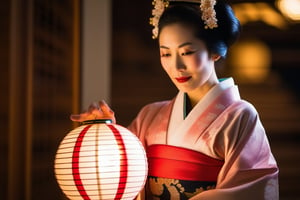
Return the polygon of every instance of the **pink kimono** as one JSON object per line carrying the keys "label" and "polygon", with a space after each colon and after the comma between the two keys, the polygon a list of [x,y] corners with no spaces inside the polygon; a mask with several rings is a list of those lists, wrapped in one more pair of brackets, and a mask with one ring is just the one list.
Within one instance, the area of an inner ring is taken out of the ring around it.
{"label": "pink kimono", "polygon": [[180,91],[174,100],[149,104],[142,109],[136,118],[128,128],[139,137],[147,152],[149,167],[148,179],[142,199],[162,199],[181,200],[185,199],[228,200],[237,199],[248,200],[275,200],[279,199],[278,188],[278,168],[275,160],[271,152],[267,137],[256,110],[252,105],[245,101],[240,99],[238,89],[232,78],[228,78],[212,88],[200,102],[185,116],[185,94]]}

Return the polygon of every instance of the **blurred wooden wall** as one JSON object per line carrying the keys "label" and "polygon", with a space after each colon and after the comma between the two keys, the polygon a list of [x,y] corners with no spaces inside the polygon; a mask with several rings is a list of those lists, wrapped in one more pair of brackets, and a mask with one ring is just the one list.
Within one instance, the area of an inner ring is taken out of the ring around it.
{"label": "blurred wooden wall", "polygon": [[0,168],[0,199],[17,200],[22,199],[26,200],[41,199],[63,199],[64,197],[56,182],[53,168],[55,155],[59,143],[65,135],[72,127],[72,123],[68,120],[69,114],[79,112],[79,72],[80,58],[79,54],[80,36],[80,6],[79,1],[66,0],[60,1],[28,0],[1,1],[1,16],[0,20],[1,26],[0,38],[1,62],[0,85],[1,89],[0,97],[1,101],[0,108],[1,125],[0,146],[1,163]]}

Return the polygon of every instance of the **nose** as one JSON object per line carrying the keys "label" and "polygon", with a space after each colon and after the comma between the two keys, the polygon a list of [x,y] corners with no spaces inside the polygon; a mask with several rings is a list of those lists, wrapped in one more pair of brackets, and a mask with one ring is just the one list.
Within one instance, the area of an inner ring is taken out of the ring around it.
{"label": "nose", "polygon": [[180,56],[181,55],[176,55],[174,59],[174,66],[175,66],[177,70],[182,71],[186,69],[186,67]]}

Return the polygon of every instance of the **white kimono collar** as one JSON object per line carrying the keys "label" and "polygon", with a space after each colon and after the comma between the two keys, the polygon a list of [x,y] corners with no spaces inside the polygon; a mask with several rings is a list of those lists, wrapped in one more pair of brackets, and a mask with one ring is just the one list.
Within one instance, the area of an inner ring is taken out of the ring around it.
{"label": "white kimono collar", "polygon": [[[220,95],[222,94],[222,92],[232,87],[236,87],[232,78],[226,78],[228,79],[223,79],[208,92],[195,106],[186,117],[184,120],[184,93],[180,91],[176,97],[173,107],[169,124],[168,129],[168,143],[171,142],[172,144],[172,136],[174,133],[178,133],[178,128],[182,129],[182,127],[188,127],[195,122],[199,115],[205,111],[205,110],[212,102],[214,100]],[[240,97],[237,88],[236,88],[234,93],[235,99],[240,99]]]}

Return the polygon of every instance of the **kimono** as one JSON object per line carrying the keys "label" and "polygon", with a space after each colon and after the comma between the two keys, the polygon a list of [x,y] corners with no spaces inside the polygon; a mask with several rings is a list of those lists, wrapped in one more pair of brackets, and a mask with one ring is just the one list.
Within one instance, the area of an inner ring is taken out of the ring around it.
{"label": "kimono", "polygon": [[186,116],[185,112],[186,102],[185,94],[179,91],[176,97],[169,101],[157,102],[144,106],[135,119],[128,128],[138,136],[146,150],[149,168],[147,182],[144,190],[141,194],[141,199],[162,199],[181,200],[185,199],[226,200],[240,199],[271,200],[279,199],[278,188],[278,168],[271,151],[267,137],[256,110],[249,102],[240,99],[239,91],[232,78],[229,78],[221,81],[210,90]]}

